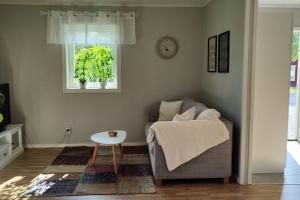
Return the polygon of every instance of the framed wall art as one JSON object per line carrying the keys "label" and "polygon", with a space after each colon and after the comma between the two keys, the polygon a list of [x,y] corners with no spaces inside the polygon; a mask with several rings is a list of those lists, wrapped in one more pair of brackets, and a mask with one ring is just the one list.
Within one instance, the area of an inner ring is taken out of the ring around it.
{"label": "framed wall art", "polygon": [[230,31],[228,31],[223,33],[218,36],[218,72],[221,73],[229,73],[229,69],[230,53]]}
{"label": "framed wall art", "polygon": [[208,39],[208,53],[207,57],[208,55],[207,62],[207,71],[210,72],[216,72],[217,70],[217,36],[213,36]]}

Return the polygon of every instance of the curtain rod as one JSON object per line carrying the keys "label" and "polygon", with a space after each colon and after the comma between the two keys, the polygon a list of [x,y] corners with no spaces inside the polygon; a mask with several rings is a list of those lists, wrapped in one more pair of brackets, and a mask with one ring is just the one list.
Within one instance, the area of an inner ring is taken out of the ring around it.
{"label": "curtain rod", "polygon": [[[49,11],[40,11],[40,15],[43,16],[47,15],[51,12]],[[135,11],[135,17],[136,19],[139,18],[139,13],[136,13]],[[88,12],[92,13],[94,12],[90,11]],[[77,11],[80,12],[85,12],[83,11]],[[62,12],[64,12],[63,10]]]}

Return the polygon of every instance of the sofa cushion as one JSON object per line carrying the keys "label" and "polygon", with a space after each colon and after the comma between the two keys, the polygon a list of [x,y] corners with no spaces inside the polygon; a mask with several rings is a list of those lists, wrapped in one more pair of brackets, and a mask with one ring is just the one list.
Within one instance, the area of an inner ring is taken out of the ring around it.
{"label": "sofa cushion", "polygon": [[195,120],[209,120],[218,119],[220,117],[220,113],[217,110],[213,109],[207,109],[201,113],[200,114],[196,116]]}
{"label": "sofa cushion", "polygon": [[195,106],[195,116],[199,115],[202,112],[207,109],[208,109],[205,104],[198,102],[193,99],[189,98],[184,98],[180,113],[181,113],[181,114],[185,112],[194,106]]}
{"label": "sofa cushion", "polygon": [[176,114],[174,118],[173,117],[173,121],[184,121],[193,120],[195,116],[195,106],[191,108],[185,112],[181,114]]}
{"label": "sofa cushion", "polygon": [[180,112],[182,105],[183,101],[176,101],[170,102],[162,101],[159,110],[159,116],[158,121],[169,121],[173,120],[174,116]]}

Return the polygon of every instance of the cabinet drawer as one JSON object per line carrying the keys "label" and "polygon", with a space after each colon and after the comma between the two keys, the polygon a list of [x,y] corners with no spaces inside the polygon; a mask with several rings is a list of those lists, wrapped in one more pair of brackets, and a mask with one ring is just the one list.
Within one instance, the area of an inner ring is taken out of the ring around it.
{"label": "cabinet drawer", "polygon": [[0,145],[0,161],[8,158],[10,150],[10,145],[6,144],[8,145]]}

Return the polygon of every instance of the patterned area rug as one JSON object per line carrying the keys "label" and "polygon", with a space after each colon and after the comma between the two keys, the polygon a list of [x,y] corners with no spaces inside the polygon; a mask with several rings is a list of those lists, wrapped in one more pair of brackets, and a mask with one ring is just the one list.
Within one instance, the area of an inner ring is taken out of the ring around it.
{"label": "patterned area rug", "polygon": [[91,156],[93,152],[93,148],[87,147],[65,147],[60,153],[44,171],[32,181],[32,184],[27,189],[25,193],[26,197],[64,196],[77,195],[115,194],[130,194],[151,193],[155,193],[155,186],[153,180],[152,171],[148,154],[124,154],[123,158],[118,157],[118,176],[115,175],[112,162],[111,149],[110,147],[100,147],[96,161],[94,166],[91,166]]}

